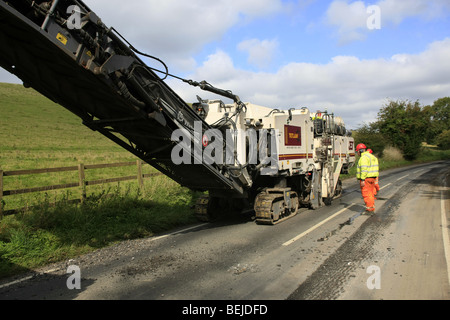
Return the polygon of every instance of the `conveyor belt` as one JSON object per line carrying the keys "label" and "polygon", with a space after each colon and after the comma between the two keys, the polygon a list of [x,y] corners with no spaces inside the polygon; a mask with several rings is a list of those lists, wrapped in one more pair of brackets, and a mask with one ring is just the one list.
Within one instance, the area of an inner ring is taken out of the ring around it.
{"label": "conveyor belt", "polygon": [[[171,88],[136,55],[117,33],[103,25],[96,15],[82,15],[91,20],[86,23],[81,30],[70,30],[62,25],[64,9],[73,4],[80,5],[83,12],[88,13],[89,9],[82,1],[64,0],[53,2],[38,1],[34,1],[34,9],[27,0],[8,1],[0,0],[0,66],[22,79],[25,85],[31,87],[75,114],[82,119],[84,125],[104,135],[182,185],[195,190],[211,190],[224,191],[239,195],[244,192],[242,186],[236,178],[225,176],[217,165],[197,164],[175,165],[171,159],[171,152],[175,144],[171,137],[174,130],[184,128],[193,137],[193,121],[202,121],[203,131],[210,128]],[[46,9],[51,3],[55,4],[55,14],[49,16],[43,30],[45,15],[36,15],[36,5]]]}

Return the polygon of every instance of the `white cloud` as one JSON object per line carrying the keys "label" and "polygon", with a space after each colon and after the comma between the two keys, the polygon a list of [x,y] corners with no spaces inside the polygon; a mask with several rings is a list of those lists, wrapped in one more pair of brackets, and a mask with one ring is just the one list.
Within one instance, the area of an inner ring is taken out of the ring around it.
{"label": "white cloud", "polygon": [[423,19],[432,19],[440,17],[444,12],[450,10],[450,4],[448,0],[410,0],[406,1],[402,0],[382,0],[375,3],[380,7],[383,19],[387,23],[400,24],[405,19],[411,17],[419,17]]}
{"label": "white cloud", "polygon": [[263,69],[269,66],[277,51],[279,47],[279,43],[276,39],[268,40],[251,39],[249,40],[245,40],[238,44],[238,50],[248,53],[248,62],[252,65],[256,66],[260,69]]}
{"label": "white cloud", "polygon": [[349,4],[347,1],[341,0],[336,0],[331,3],[326,13],[326,22],[330,25],[338,28],[338,34],[341,44],[364,39],[365,35],[364,29],[367,29],[367,20],[368,18],[367,9],[363,1],[357,1]]}
{"label": "white cloud", "polygon": [[[375,121],[378,111],[388,99],[419,99],[422,104],[431,104],[438,98],[448,96],[450,91],[450,59],[450,38],[430,44],[427,50],[419,54],[399,54],[387,59],[362,60],[356,57],[346,56],[336,56],[328,64],[296,63],[286,64],[275,73],[259,72],[251,72],[237,69],[228,55],[221,50],[210,56],[192,77],[199,80],[207,79],[212,85],[229,90],[240,96],[242,100],[274,108],[302,107],[306,106],[313,110],[326,108],[343,117],[349,127],[355,128],[364,123]],[[171,86],[187,101],[194,101],[197,94],[206,98],[214,98],[209,94],[176,81],[170,81]]]}
{"label": "white cloud", "polygon": [[341,44],[345,44],[354,41],[364,40],[370,31],[366,23],[373,13],[367,10],[373,5],[378,7],[380,11],[381,25],[383,28],[393,25],[398,25],[407,18],[412,17],[419,17],[423,19],[432,19],[437,18],[443,14],[443,12],[450,10],[450,3],[446,0],[436,0],[432,1],[426,0],[381,0],[374,3],[369,3],[365,1],[334,0],[329,6],[325,16],[325,23],[336,28],[338,37]]}
{"label": "white cloud", "polygon": [[237,77],[239,77],[242,71],[236,69],[230,56],[222,50],[219,50],[214,54],[209,55],[207,59],[202,66],[197,69],[195,75],[195,79],[203,80],[212,81],[220,83],[225,83],[231,81]]}
{"label": "white cloud", "polygon": [[193,68],[195,61],[191,58],[194,54],[202,49],[204,45],[220,39],[232,26],[250,21],[257,18],[275,14],[284,10],[287,5],[281,0],[218,0],[214,1],[204,0],[189,1],[169,0],[129,0],[126,6],[122,0],[85,0],[86,4],[101,17],[106,25],[115,27],[136,47],[142,51],[161,57],[171,65],[183,70],[188,70]]}
{"label": "white cloud", "polygon": [[0,82],[8,83],[12,83],[21,84],[22,82],[21,80],[14,75],[8,72],[2,68],[0,66]]}

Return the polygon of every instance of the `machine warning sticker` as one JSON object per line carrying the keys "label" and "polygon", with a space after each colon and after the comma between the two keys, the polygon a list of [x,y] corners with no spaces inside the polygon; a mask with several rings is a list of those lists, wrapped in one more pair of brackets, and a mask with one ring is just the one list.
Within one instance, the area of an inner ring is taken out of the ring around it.
{"label": "machine warning sticker", "polygon": [[207,147],[209,143],[209,137],[208,139],[207,135],[204,135],[202,139],[202,145],[205,147]]}
{"label": "machine warning sticker", "polygon": [[56,37],[57,39],[58,40],[65,45],[67,44],[68,40],[63,34],[59,33],[58,33]]}
{"label": "machine warning sticker", "polygon": [[284,129],[285,135],[285,145],[288,146],[300,146],[302,145],[301,136],[301,127],[292,126],[288,125],[285,125]]}

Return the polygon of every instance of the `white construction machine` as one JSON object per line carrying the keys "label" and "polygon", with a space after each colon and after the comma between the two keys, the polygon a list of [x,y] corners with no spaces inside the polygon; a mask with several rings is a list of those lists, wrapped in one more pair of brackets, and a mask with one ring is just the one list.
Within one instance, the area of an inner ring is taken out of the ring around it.
{"label": "white construction machine", "polygon": [[[234,96],[237,102],[233,104],[225,104],[222,100],[201,101],[193,106],[208,124],[214,127],[236,133],[235,151],[236,163],[241,165],[234,172],[248,191],[246,198],[254,209],[257,223],[276,224],[296,215],[299,207],[304,206],[314,209],[330,203],[332,199],[339,197],[342,193],[341,173],[348,173],[348,169],[354,165],[355,161],[354,139],[348,134],[341,118],[327,112],[318,111],[313,113],[307,108],[285,110],[273,109],[249,103],[241,104],[238,97]],[[200,199],[196,209],[200,218],[207,220],[217,215],[221,208],[228,208],[223,199],[233,202],[238,201],[221,192],[210,191],[209,198]],[[236,120],[231,122],[230,115],[237,115]],[[205,137],[202,142],[208,141],[211,137]]]}

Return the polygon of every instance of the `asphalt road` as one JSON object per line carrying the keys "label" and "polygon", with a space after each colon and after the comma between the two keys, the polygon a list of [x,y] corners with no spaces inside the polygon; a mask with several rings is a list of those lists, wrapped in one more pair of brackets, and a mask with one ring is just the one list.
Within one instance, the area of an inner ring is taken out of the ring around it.
{"label": "asphalt road", "polygon": [[[344,194],[330,205],[315,211],[304,209],[295,217],[275,226],[256,225],[249,217],[236,217],[209,224],[198,224],[157,237],[126,242],[18,277],[0,282],[0,299],[71,300],[105,299],[186,300],[332,300],[425,299],[448,300],[450,296],[450,254],[449,250],[450,172],[449,162],[437,162],[381,172],[380,183],[382,189],[376,202],[377,213],[373,216],[358,216],[364,209],[359,187],[354,178],[344,182]],[[69,266],[76,266],[75,273],[67,273]]]}

